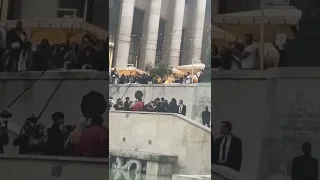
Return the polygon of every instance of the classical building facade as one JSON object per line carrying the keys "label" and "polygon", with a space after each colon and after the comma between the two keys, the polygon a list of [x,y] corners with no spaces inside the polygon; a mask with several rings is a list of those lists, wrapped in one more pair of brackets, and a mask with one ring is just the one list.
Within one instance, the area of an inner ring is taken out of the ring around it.
{"label": "classical building facade", "polygon": [[143,69],[148,64],[153,65],[158,62],[162,61],[170,65],[175,66],[186,64],[205,62],[209,53],[208,49],[210,49],[211,4],[211,0],[119,0],[109,1],[109,48],[109,58],[111,67],[126,67],[130,65]]}

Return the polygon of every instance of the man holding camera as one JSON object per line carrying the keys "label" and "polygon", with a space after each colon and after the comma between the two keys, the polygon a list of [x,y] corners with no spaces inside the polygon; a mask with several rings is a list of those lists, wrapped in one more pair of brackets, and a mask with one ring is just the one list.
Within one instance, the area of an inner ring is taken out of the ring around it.
{"label": "man holding camera", "polygon": [[33,116],[26,119],[24,124],[22,128],[21,129],[19,136],[14,140],[13,145],[14,146],[19,146],[19,154],[28,154],[30,153],[29,146],[29,139],[32,133],[33,130],[34,132],[34,126],[37,122],[37,117]]}
{"label": "man holding camera", "polygon": [[7,130],[8,120],[9,119],[12,117],[12,114],[9,112],[5,110],[0,113],[0,154],[3,154],[4,153],[4,149],[3,147],[7,145],[9,141],[9,138]]}

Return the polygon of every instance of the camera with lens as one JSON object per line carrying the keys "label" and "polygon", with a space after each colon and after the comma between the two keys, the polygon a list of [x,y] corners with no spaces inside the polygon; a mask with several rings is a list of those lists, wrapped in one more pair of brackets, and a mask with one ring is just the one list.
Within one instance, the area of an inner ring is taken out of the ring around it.
{"label": "camera with lens", "polygon": [[0,128],[7,128],[8,120],[9,119],[12,117],[12,113],[8,112],[10,111],[5,110],[1,112],[0,115]]}

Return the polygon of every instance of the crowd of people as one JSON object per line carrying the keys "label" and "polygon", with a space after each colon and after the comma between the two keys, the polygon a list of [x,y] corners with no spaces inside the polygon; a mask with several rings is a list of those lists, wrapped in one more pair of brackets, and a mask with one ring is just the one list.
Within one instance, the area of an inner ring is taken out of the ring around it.
{"label": "crowd of people", "polygon": [[[103,121],[102,114],[106,111],[107,103],[103,95],[97,92],[93,91],[84,96],[81,105],[81,110],[84,116],[84,120],[82,120],[76,125],[65,125],[65,115],[61,112],[54,112],[52,115],[53,124],[50,128],[46,129],[44,125],[38,122],[38,118],[34,116],[27,118],[24,123],[18,136],[12,141],[14,146],[18,148],[20,154],[52,155],[57,156],[72,156],[95,157],[108,157],[108,130],[103,125]],[[4,146],[8,145],[9,139],[7,128],[8,120],[12,115],[7,111],[3,111],[0,115],[1,122],[0,135],[0,153],[4,153]]]}
{"label": "crowd of people", "polygon": [[114,102],[113,97],[109,97],[109,110],[114,109],[114,110],[133,111],[157,112],[177,113],[185,116],[186,114],[186,105],[183,104],[183,100],[179,100],[179,104],[175,98],[172,98],[170,102],[164,98],[157,98],[145,104],[142,100],[143,93],[140,91],[135,92],[136,101],[132,101],[129,97],[126,97],[124,102],[120,99],[115,100]]}
{"label": "crowd of people", "polygon": [[82,43],[71,42],[73,43],[66,42],[61,44],[51,44],[47,39],[43,39],[41,43],[37,45],[35,51],[32,47],[32,43],[28,38],[24,30],[22,21],[18,21],[15,28],[8,30],[0,26],[0,72],[35,71],[41,71],[61,69],[90,69],[102,71],[107,71],[108,67],[108,45],[106,40],[95,40],[95,38],[87,34],[82,37]]}
{"label": "crowd of people", "polygon": [[[216,45],[212,45],[212,50],[211,67],[215,69],[233,70],[240,69],[250,70],[253,69],[260,69],[260,59],[259,44],[254,42],[253,34],[246,34],[244,39],[244,43],[237,42],[233,42],[228,45],[230,46],[222,46],[219,50]],[[279,59],[272,58],[269,60],[265,59],[263,63],[263,69],[272,68],[283,66],[285,42],[279,44],[273,42],[272,44],[277,51],[279,55]]]}
{"label": "crowd of people", "polygon": [[[191,84],[192,82],[192,76],[188,71],[185,75],[181,76],[178,76],[174,74],[171,76],[174,78],[167,78],[162,80],[158,77],[157,76],[146,73],[139,74],[137,73],[129,75],[125,75],[123,74],[119,75],[115,67],[114,69],[110,71],[110,84],[126,84],[130,83],[143,84],[159,84],[168,83],[187,84]],[[203,74],[199,72],[194,75],[196,77],[197,81],[196,80],[197,83],[201,82],[201,81]]]}
{"label": "crowd of people", "polygon": [[[163,97],[154,99],[147,103],[144,103],[142,100],[143,94],[140,90],[135,92],[136,101],[132,101],[129,97],[126,97],[124,102],[121,98],[118,98],[115,102],[113,98],[114,97],[109,97],[109,110],[133,111],[155,112],[172,113],[180,114],[186,116],[187,108],[188,107],[184,104],[183,100],[179,100],[179,102],[177,102],[176,98],[172,98],[170,102]],[[208,127],[211,128],[211,114],[208,107],[205,107],[205,110],[201,113],[202,123],[203,125]]]}

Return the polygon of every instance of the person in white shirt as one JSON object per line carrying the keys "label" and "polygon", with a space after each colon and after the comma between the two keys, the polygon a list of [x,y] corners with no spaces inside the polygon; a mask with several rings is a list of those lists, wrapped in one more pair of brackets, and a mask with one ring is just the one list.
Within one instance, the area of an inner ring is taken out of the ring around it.
{"label": "person in white shirt", "polygon": [[188,71],[185,79],[185,83],[187,84],[190,84],[192,79],[190,74]]}
{"label": "person in white shirt", "polygon": [[223,121],[220,126],[220,131],[221,137],[217,138],[212,145],[212,152],[212,163],[228,167],[235,170],[236,171],[240,171],[241,166],[242,162],[242,143],[240,139],[231,133],[232,129],[232,124],[228,121]]}
{"label": "person in white shirt", "polygon": [[254,69],[256,65],[257,59],[257,44],[253,42],[253,35],[251,34],[246,34],[245,37],[245,48],[243,52],[241,54],[241,69]]}

